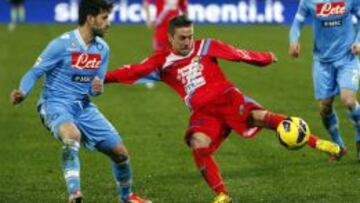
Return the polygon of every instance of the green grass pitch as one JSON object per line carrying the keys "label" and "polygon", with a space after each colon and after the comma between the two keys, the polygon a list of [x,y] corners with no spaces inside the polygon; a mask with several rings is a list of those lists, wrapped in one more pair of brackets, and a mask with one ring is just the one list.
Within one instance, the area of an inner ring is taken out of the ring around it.
{"label": "green grass pitch", "polygon": [[[37,57],[50,40],[73,27],[69,25],[21,25],[12,33],[6,32],[6,25],[0,25],[0,146],[0,202],[9,203],[66,202],[67,198],[60,162],[61,146],[42,125],[36,112],[36,103],[41,85],[40,80],[25,102],[13,108],[8,101],[9,92],[18,85],[20,78],[35,61]],[[178,96],[163,84],[158,84],[154,90],[147,90],[143,85],[133,86],[113,84],[106,87],[105,93],[100,97],[92,99],[121,133],[130,153],[134,176],[134,191],[148,197],[156,203],[204,203],[211,202],[214,196],[195,168],[190,151],[183,141],[183,134],[187,125],[189,112]],[[271,202],[275,203],[300,202],[360,202],[360,165],[355,161],[354,130],[348,119],[346,111],[337,99],[335,106],[338,110],[343,136],[350,150],[349,154],[338,163],[328,163],[326,155],[312,150],[307,147],[297,151],[289,151],[280,146],[273,132],[263,130],[256,138],[247,140],[242,138],[233,133],[216,154],[224,178],[233,197],[239,202]],[[271,50],[277,54],[279,62],[265,69],[261,69],[244,64],[220,61],[223,69],[228,77],[246,94],[259,102],[270,110],[304,118],[309,124],[312,132],[329,139],[320,121],[317,104],[313,97],[311,70],[311,58],[312,36],[310,28],[305,28],[303,33],[301,58],[293,61],[288,55],[288,27],[278,26],[197,26],[196,31],[196,38],[205,37],[217,38],[240,47],[255,50]],[[81,166],[82,188],[86,202],[97,203],[117,202],[109,160],[101,154],[81,150]],[[124,26],[114,25],[106,39],[111,47],[110,70],[122,64],[142,61],[150,52],[151,40],[150,32],[143,26]]]}

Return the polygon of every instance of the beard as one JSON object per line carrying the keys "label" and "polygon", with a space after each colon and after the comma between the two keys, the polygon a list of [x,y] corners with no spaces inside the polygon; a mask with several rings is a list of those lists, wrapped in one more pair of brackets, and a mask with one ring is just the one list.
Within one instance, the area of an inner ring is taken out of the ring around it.
{"label": "beard", "polygon": [[96,37],[97,36],[103,38],[104,37],[104,33],[101,29],[94,27],[92,29],[93,36]]}
{"label": "beard", "polygon": [[109,27],[104,27],[106,28],[102,29],[97,26],[95,26],[91,28],[92,33],[94,37],[99,37],[104,38],[105,35],[108,28]]}

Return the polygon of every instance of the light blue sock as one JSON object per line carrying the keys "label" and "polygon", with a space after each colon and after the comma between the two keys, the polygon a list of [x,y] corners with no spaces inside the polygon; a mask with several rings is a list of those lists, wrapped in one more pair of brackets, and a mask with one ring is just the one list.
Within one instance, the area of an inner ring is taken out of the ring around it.
{"label": "light blue sock", "polygon": [[131,194],[132,176],[131,168],[129,160],[127,160],[121,163],[113,163],[112,166],[113,173],[116,180],[117,186],[117,192],[120,198],[126,200],[129,196]]}
{"label": "light blue sock", "polygon": [[80,190],[80,167],[79,154],[78,156],[79,150],[79,146],[80,148],[79,142],[72,140],[66,140],[68,141],[64,141],[63,151],[62,155],[63,167],[63,173],[65,178],[67,190],[69,195],[73,194]]}
{"label": "light blue sock", "polygon": [[323,123],[325,127],[330,135],[333,141],[339,145],[340,147],[345,148],[345,145],[342,139],[339,128],[339,122],[338,117],[335,110],[333,110],[332,113],[324,117],[323,118]]}
{"label": "light blue sock", "polygon": [[355,127],[356,131],[356,142],[360,142],[360,106],[358,103],[355,108],[351,111],[349,111],[349,115],[350,119],[353,123]]}

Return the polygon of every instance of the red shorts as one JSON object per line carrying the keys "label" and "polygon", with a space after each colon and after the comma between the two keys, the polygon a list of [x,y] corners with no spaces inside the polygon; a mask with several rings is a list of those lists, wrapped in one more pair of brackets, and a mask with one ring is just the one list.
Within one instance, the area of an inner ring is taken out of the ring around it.
{"label": "red shorts", "polygon": [[251,126],[250,123],[250,114],[252,110],[265,109],[262,107],[253,100],[244,96],[240,91],[235,88],[231,88],[222,95],[205,105],[193,111],[190,119],[189,126],[186,133],[185,139],[187,144],[189,145],[190,137],[194,132],[202,132],[212,139],[211,148],[214,152],[227,137],[233,128],[240,136],[247,138],[253,137],[262,128]]}

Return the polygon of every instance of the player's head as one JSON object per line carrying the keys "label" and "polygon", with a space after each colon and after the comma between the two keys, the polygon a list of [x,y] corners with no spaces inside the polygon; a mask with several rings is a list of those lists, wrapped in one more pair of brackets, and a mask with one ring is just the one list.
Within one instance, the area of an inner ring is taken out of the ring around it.
{"label": "player's head", "polygon": [[107,33],[108,29],[110,26],[109,16],[111,12],[113,7],[113,3],[111,1],[107,0],[81,0],[79,4],[79,17],[78,24],[81,26],[85,26],[85,25],[89,26],[95,36],[99,36],[102,37]]}
{"label": "player's head", "polygon": [[168,35],[170,43],[172,47],[172,50],[177,54],[185,56],[186,55],[192,50],[193,46],[193,32],[194,34],[193,22],[190,20],[184,15],[180,16],[179,16],[172,18],[169,22],[168,31]]}

